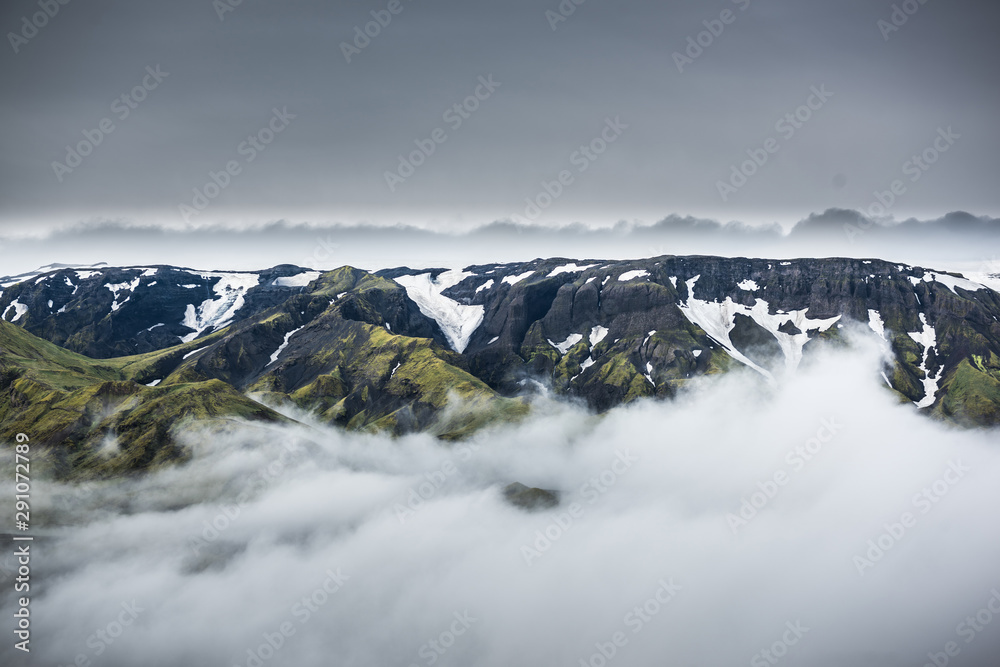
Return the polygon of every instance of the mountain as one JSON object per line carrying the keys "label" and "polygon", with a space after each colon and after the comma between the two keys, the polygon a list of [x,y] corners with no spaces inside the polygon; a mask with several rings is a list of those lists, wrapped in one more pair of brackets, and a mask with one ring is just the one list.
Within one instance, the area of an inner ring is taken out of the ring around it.
{"label": "mountain", "polygon": [[878,260],[828,259],[777,260],[666,256],[628,261],[541,259],[523,263],[479,265],[460,270],[395,268],[372,273],[349,267],[322,273],[284,264],[261,272],[205,272],[169,266],[117,267],[45,267],[37,273],[0,279],[0,438],[22,431],[53,450],[64,471],[101,474],[140,469],[185,455],[174,434],[185,418],[284,420],[282,404],[309,410],[320,420],[354,429],[429,432],[443,438],[460,438],[490,421],[516,419],[529,411],[523,394],[541,388],[581,400],[598,412],[643,397],[671,398],[693,378],[747,366],[769,384],[796,368],[818,339],[839,341],[849,321],[861,322],[893,361],[880,370],[889,391],[934,417],[970,427],[1000,424],[1000,293],[956,274]]}

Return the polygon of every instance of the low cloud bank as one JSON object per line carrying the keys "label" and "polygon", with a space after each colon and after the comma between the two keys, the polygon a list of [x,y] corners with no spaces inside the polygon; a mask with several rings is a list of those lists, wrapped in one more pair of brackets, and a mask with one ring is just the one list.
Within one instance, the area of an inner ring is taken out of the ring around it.
{"label": "low cloud bank", "polygon": [[102,261],[112,265],[172,264],[204,269],[232,269],[255,270],[287,262],[315,269],[332,269],[346,264],[371,270],[400,266],[458,268],[478,263],[526,261],[541,257],[621,259],[694,254],[777,258],[836,257],[879,258],[946,269],[956,262],[1000,272],[1000,257],[989,249],[1000,247],[1000,220],[957,212],[930,221],[874,219],[856,211],[832,209],[802,219],[786,234],[778,224],[761,226],[671,215],[653,224],[621,223],[607,227],[572,225],[557,227],[500,221],[459,232],[438,231],[405,225],[391,226],[278,222],[260,226],[207,227],[188,229],[138,225],[125,222],[90,223],[31,236],[0,237],[0,259],[8,276],[54,262],[88,264]]}
{"label": "low cloud bank", "polygon": [[[48,525],[33,562],[33,664],[69,665],[80,655],[102,666],[439,665],[766,665],[918,667],[935,659],[969,667],[992,666],[1000,646],[999,583],[1000,534],[993,528],[1000,495],[996,432],[953,430],[930,420],[880,386],[878,350],[860,343],[849,351],[816,348],[796,374],[770,390],[750,371],[700,381],[674,402],[641,402],[598,417],[566,404],[538,398],[533,418],[448,447],[422,435],[393,439],[308,425],[282,428],[240,427],[189,432],[194,461],[138,479],[70,487],[36,480],[35,521]],[[500,489],[511,481],[562,492],[558,508],[528,514],[505,503]],[[0,649],[2,664],[22,664],[9,639]],[[1,615],[9,619],[15,601],[5,584]]]}

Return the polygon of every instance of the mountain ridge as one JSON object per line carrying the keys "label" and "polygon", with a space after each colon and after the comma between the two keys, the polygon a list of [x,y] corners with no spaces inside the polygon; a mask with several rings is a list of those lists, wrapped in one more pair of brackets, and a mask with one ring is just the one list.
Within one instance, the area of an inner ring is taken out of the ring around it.
{"label": "mountain ridge", "polygon": [[[23,390],[26,379],[49,391],[73,392],[90,386],[137,401],[139,415],[146,402],[175,400],[156,395],[181,384],[198,393],[225,395],[222,407],[201,410],[210,418],[231,412],[267,420],[282,417],[261,403],[292,404],[340,427],[405,433],[422,430],[447,439],[460,438],[493,421],[521,418],[530,409],[522,396],[540,381],[558,395],[581,399],[597,413],[640,398],[671,398],[694,378],[746,366],[771,383],[783,369],[794,370],[815,340],[843,340],[841,328],[849,319],[864,324],[893,361],[880,370],[889,390],[935,417],[970,427],[1000,424],[1000,293],[960,275],[887,261],[838,258],[783,260],[670,255],[636,260],[539,259],[528,262],[414,270],[406,267],[370,272],[345,266],[325,273],[285,264],[256,272],[197,271],[170,266],[59,268],[12,283],[0,278],[3,342],[0,436],[32,426],[31,413],[15,408],[39,397]],[[53,448],[64,438],[93,455],[96,432],[116,435],[125,423],[82,420],[47,432]],[[59,348],[33,347],[62,373],[58,382],[25,360],[10,326]],[[161,425],[157,438],[165,458],[178,455]],[[138,432],[157,432],[154,410]],[[65,378],[77,372],[80,388],[68,387]],[[157,458],[129,458],[139,468]],[[90,406],[97,398],[64,396]]]}

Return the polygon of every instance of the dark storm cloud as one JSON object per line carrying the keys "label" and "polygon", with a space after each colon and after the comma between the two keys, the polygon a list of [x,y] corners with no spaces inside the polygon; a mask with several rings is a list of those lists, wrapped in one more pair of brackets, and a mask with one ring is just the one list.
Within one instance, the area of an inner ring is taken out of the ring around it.
{"label": "dark storm cloud", "polygon": [[[559,223],[638,219],[651,222],[671,214],[784,223],[832,207],[868,210],[874,194],[903,178],[908,190],[893,203],[892,215],[930,217],[958,209],[996,216],[1000,207],[995,182],[997,87],[991,84],[1000,46],[993,35],[997,8],[983,2],[926,2],[885,40],[877,21],[892,19],[892,2],[757,0],[668,3],[587,1],[563,21],[552,20],[559,2],[420,2],[401,0],[389,24],[347,63],[342,46],[389,1],[342,3],[244,1],[221,15],[210,0],[182,0],[170,3],[68,2],[35,33],[22,22],[40,11],[36,0],[13,0],[0,9],[3,146],[0,152],[0,220],[9,231],[94,217],[195,226],[280,219],[420,224],[462,230],[497,219]],[[438,129],[447,139],[392,192],[384,176]],[[724,202],[718,187],[770,138],[778,150]],[[961,136],[912,183],[903,164],[932,145],[940,127]],[[98,130],[105,117],[114,127],[70,174],[52,166],[67,161],[67,150]],[[476,93],[480,77],[492,75],[499,86],[457,125],[444,114]],[[792,134],[778,123],[808,103],[814,85],[832,94]],[[295,116],[264,150],[250,150],[247,138],[266,129],[276,109]],[[593,161],[580,154],[616,118],[628,128]],[[673,53],[686,51],[706,23],[722,32],[679,70]],[[178,206],[197,203],[196,190],[214,192],[212,172],[225,184],[204,210],[185,221]],[[544,210],[534,217],[529,202],[542,202],[563,170],[573,178]],[[151,89],[147,66],[165,73]],[[239,173],[224,174],[229,162]]]}

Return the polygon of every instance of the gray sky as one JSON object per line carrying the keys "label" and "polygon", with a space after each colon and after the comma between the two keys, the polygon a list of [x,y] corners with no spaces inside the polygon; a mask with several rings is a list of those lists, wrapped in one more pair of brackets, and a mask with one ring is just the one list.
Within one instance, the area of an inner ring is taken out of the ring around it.
{"label": "gray sky", "polygon": [[[650,2],[589,0],[552,28],[558,1],[400,2],[401,11],[347,63],[342,47],[389,2],[244,2],[220,16],[210,0],[143,3],[115,1],[70,2],[34,34],[22,21],[40,10],[35,1],[9,0],[0,12],[5,38],[1,58],[0,233],[7,237],[70,225],[105,222],[185,228],[219,225],[240,228],[277,220],[314,224],[399,223],[454,233],[503,219],[543,225],[653,223],[673,214],[785,226],[831,207],[865,210],[898,178],[905,189],[885,212],[895,218],[935,218],[958,209],[982,216],[1000,216],[995,166],[999,151],[996,5],[969,1],[928,1],[885,39],[878,21],[892,21],[892,2],[768,0]],[[438,128],[445,139],[413,174],[390,189],[384,176]],[[718,183],[773,138],[767,162],[722,200]],[[184,217],[181,210],[231,160],[239,170],[202,211]],[[115,126],[71,172],[52,166],[101,124],[105,117]],[[295,116],[251,162],[242,142],[271,123],[275,108]],[[906,171],[906,160],[930,147],[950,127],[952,138],[927,171]],[[673,55],[706,30],[705,20],[721,35],[700,35],[707,46],[679,71]],[[569,177],[554,201],[536,216],[525,199],[547,201],[542,181],[556,182],[564,169]],[[468,98],[490,75],[499,87],[481,92],[467,118],[444,112]],[[125,119],[121,96],[144,83],[151,88]],[[600,137],[615,139],[592,160],[574,151]],[[776,123],[797,110],[808,119],[797,128]],[[158,67],[167,75],[157,83],[146,71]],[[833,94],[825,100],[810,96],[812,87]],[[730,24],[713,23],[727,9]]]}

